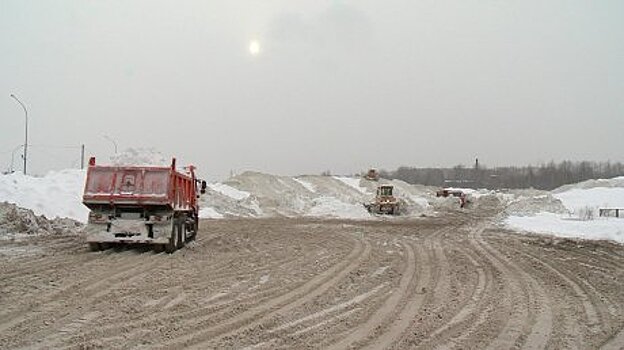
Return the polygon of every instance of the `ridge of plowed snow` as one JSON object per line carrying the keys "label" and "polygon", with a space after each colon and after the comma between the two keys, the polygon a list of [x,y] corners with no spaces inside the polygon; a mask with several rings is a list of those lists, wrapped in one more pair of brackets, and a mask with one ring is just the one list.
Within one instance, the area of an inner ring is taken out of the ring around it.
{"label": "ridge of plowed snow", "polygon": [[222,194],[232,198],[236,200],[241,200],[245,199],[250,196],[250,193],[243,191],[237,189],[233,187],[226,184],[220,183],[211,183],[206,186]]}
{"label": "ridge of plowed snow", "polygon": [[360,186],[361,180],[360,178],[348,177],[347,177],[336,176],[332,177],[344,183],[354,189],[364,194],[368,194],[366,188]]}
{"label": "ridge of plowed snow", "polygon": [[310,183],[295,177],[295,178],[292,179],[297,182],[311,192],[316,193],[316,188]]}

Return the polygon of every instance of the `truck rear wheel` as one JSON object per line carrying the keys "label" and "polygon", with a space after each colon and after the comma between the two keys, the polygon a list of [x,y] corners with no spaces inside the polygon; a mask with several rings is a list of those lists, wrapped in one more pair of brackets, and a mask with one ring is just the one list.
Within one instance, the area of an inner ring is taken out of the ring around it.
{"label": "truck rear wheel", "polygon": [[178,240],[177,247],[180,248],[184,247],[186,239],[186,225],[185,220],[180,220],[177,225],[178,227]]}
{"label": "truck rear wheel", "polygon": [[174,252],[178,248],[177,245],[179,239],[178,236],[178,231],[179,233],[178,227],[178,223],[176,222],[172,225],[172,229],[171,236],[169,242],[170,243],[165,244],[165,251],[170,254]]}

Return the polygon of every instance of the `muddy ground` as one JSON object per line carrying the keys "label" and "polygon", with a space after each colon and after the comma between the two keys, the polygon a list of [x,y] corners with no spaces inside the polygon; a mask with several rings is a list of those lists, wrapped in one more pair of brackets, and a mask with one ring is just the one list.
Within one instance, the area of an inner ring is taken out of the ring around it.
{"label": "muddy ground", "polygon": [[619,349],[624,347],[624,247],[606,242],[587,242],[520,235],[497,227],[491,218],[450,212],[442,217],[372,221],[338,221],[295,219],[251,219],[203,221],[198,239],[172,255],[141,248],[114,248],[101,252],[89,252],[81,236],[62,235],[0,240],[0,348],[76,348],[164,348],[331,349],[358,348],[433,349],[596,349]]}

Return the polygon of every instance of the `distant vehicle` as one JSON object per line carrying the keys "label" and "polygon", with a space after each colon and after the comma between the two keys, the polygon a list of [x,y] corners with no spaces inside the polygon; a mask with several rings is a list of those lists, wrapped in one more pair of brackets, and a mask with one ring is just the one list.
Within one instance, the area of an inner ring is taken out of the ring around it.
{"label": "distant vehicle", "polygon": [[370,203],[365,204],[366,209],[371,213],[377,214],[398,215],[400,214],[400,207],[398,199],[393,195],[394,185],[380,185],[377,187],[377,191],[375,199]]}
{"label": "distant vehicle", "polygon": [[459,198],[460,202],[460,208],[464,208],[470,202],[467,198],[467,194],[460,190],[448,189],[441,189],[436,192],[436,197],[446,197],[444,198],[451,196]]}
{"label": "distant vehicle", "polygon": [[374,168],[370,168],[372,169],[369,169],[364,177],[366,179],[372,181],[378,181],[380,177],[378,170]]}
{"label": "distant vehicle", "polygon": [[447,197],[451,196],[456,197],[460,197],[465,194],[461,190],[445,189],[441,189],[436,192],[436,197]]}
{"label": "distant vehicle", "polygon": [[193,239],[197,235],[199,219],[198,194],[198,184],[201,184],[200,192],[205,194],[206,182],[196,179],[193,166],[189,166],[186,173],[176,171],[174,157],[170,167],[146,166],[116,166],[96,165],[94,156],[89,161],[83,199],[83,204],[90,209],[87,227],[87,241],[91,250],[107,249],[110,244],[150,244],[161,250],[171,253],[184,246],[187,241]]}

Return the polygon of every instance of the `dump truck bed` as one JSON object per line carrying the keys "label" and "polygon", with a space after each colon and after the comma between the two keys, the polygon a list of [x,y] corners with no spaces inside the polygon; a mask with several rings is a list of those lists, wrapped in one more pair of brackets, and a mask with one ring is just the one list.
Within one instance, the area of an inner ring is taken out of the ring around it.
{"label": "dump truck bed", "polygon": [[90,208],[97,205],[108,204],[117,205],[165,206],[175,210],[189,210],[196,207],[196,188],[193,178],[175,170],[174,166],[170,167],[138,166],[118,166],[96,165],[92,164],[87,171],[87,176],[83,198],[83,203]]}

